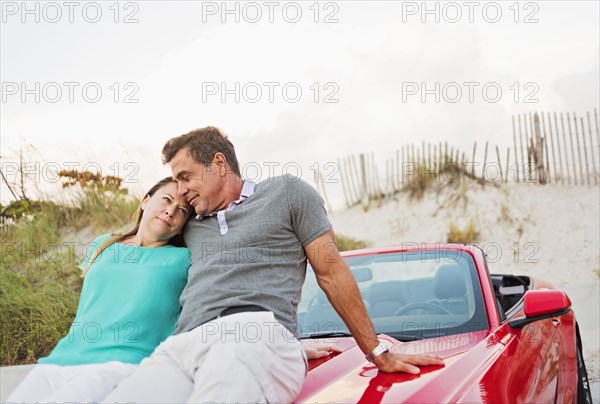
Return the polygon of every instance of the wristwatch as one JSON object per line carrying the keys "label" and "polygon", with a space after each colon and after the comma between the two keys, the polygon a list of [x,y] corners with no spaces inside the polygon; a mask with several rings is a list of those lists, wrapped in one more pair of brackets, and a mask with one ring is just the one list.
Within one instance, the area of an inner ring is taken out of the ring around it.
{"label": "wristwatch", "polygon": [[370,362],[373,362],[375,358],[389,351],[386,345],[383,341],[380,341],[378,346],[374,348],[371,352],[366,355],[365,354],[365,358]]}

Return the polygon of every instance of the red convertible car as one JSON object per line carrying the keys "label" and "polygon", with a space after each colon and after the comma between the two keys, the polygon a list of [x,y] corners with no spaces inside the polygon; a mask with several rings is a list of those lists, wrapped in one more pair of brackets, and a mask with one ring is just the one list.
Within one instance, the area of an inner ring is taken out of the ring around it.
{"label": "red convertible car", "polygon": [[434,353],[444,357],[445,366],[422,367],[420,375],[383,373],[366,360],[363,354],[317,284],[314,274],[309,267],[298,312],[300,333],[304,344],[326,341],[338,345],[344,352],[310,362],[306,382],[296,401],[310,403],[336,402],[345,403],[591,403],[591,397],[576,317],[570,308],[571,302],[564,292],[553,289],[549,283],[523,276],[489,274],[483,251],[471,245],[442,245],[438,244],[347,252],[343,254],[357,281],[363,299],[380,340],[385,341],[389,349],[402,353]]}

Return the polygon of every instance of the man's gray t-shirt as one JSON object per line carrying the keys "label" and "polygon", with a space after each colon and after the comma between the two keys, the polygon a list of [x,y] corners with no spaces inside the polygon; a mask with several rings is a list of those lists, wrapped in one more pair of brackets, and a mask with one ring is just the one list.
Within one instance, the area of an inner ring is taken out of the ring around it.
{"label": "man's gray t-shirt", "polygon": [[188,281],[180,299],[182,309],[175,333],[188,331],[215,317],[225,309],[232,306],[257,305],[273,312],[276,318],[297,337],[297,309],[306,272],[306,258],[304,247],[326,232],[331,228],[321,197],[315,189],[301,179],[289,175],[267,179],[257,184],[254,193],[234,208],[225,212],[228,231],[223,236],[216,216],[190,220],[183,233],[186,243],[191,252],[191,265],[188,275]]}

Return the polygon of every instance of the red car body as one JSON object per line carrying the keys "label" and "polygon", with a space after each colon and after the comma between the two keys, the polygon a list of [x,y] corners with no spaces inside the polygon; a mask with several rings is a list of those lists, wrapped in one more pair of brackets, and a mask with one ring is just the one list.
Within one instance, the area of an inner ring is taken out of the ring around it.
{"label": "red car body", "polygon": [[[524,283],[522,289],[526,289],[504,316],[498,297],[498,287],[493,284],[512,280],[498,275],[490,276],[483,253],[479,248],[468,245],[443,245],[439,244],[355,251],[343,253],[344,258],[378,256],[384,254],[434,251],[459,252],[472,258],[488,323],[482,329],[432,338],[402,342],[386,334],[378,334],[391,350],[402,353],[431,353],[443,356],[445,366],[422,367],[419,375],[401,373],[389,374],[381,372],[366,359],[352,337],[333,337],[327,340],[336,344],[343,352],[326,358],[310,361],[306,381],[296,401],[310,403],[334,402],[339,403],[528,403],[577,403],[579,374],[577,357],[578,337],[576,318],[570,308],[570,301],[564,293],[553,289],[549,283],[522,277],[516,278]],[[303,344],[311,343],[309,339],[303,339]]]}

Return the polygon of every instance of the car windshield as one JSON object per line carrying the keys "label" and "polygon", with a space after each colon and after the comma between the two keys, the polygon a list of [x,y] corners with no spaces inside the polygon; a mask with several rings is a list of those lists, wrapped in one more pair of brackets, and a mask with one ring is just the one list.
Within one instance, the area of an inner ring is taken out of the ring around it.
{"label": "car windshield", "polygon": [[[451,250],[434,250],[386,253],[376,253],[345,258],[356,280],[364,303],[377,333],[384,333],[404,341],[483,330],[488,326],[480,285],[475,265],[469,253]],[[298,309],[299,332],[302,339],[327,335],[343,335],[348,333],[348,329],[328,301],[324,293],[317,284],[314,272],[309,265]]]}

